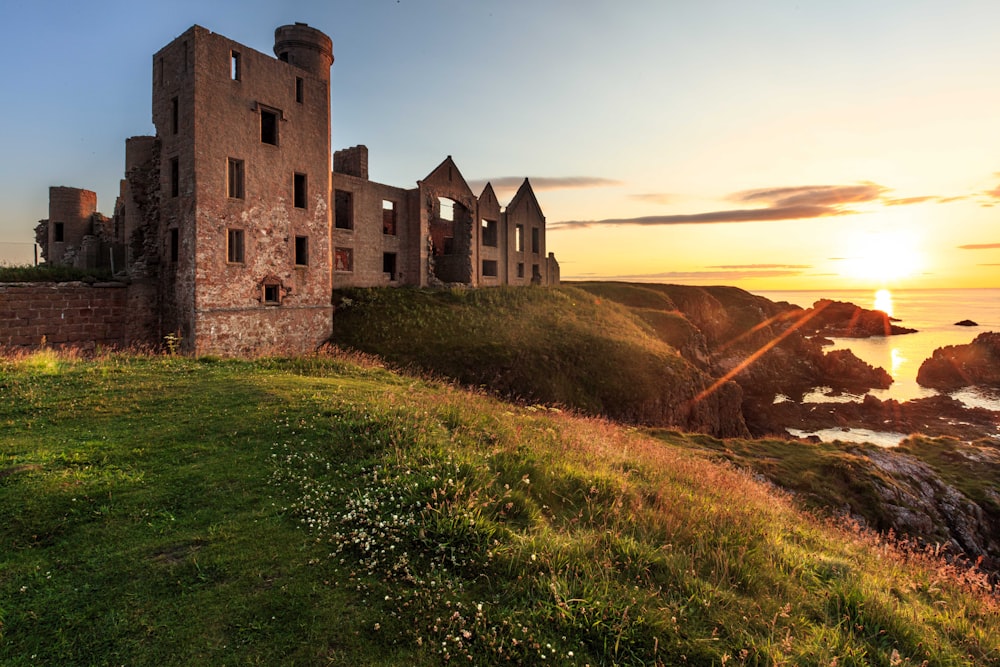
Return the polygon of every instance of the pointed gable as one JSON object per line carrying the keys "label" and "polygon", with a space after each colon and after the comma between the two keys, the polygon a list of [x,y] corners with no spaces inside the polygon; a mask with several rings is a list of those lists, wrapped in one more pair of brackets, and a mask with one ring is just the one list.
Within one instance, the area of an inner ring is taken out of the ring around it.
{"label": "pointed gable", "polygon": [[480,207],[487,207],[492,210],[494,209],[499,210],[499,201],[491,184],[488,181],[478,199]]}
{"label": "pointed gable", "polygon": [[432,186],[446,191],[459,192],[470,198],[475,199],[475,196],[450,155],[425,177],[421,182],[426,185]]}
{"label": "pointed gable", "polygon": [[536,215],[539,219],[544,221],[544,216],[541,208],[534,193],[528,178],[525,179],[508,205],[506,210],[511,213],[521,207],[526,207],[526,213]]}

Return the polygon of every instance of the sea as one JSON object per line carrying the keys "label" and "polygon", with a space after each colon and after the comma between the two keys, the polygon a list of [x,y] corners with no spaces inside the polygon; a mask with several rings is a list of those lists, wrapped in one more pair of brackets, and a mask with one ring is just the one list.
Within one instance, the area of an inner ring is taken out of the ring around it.
{"label": "sea", "polygon": [[[982,332],[1000,332],[1000,289],[950,289],[807,291],[758,291],[754,293],[774,301],[786,301],[806,309],[822,298],[850,302],[865,308],[883,310],[896,319],[898,325],[915,329],[917,333],[863,339],[833,338],[834,344],[825,350],[848,349],[869,364],[884,368],[895,380],[888,389],[874,389],[868,393],[880,399],[895,399],[902,401],[936,395],[938,391],[917,385],[916,376],[921,363],[938,348],[949,345],[967,344]],[[820,431],[815,434],[825,441],[866,441],[889,446],[897,444],[906,434],[876,432],[856,429]],[[966,405],[1000,411],[1000,390],[983,388],[967,388],[949,394]],[[828,388],[818,387],[805,397],[804,401],[861,401],[864,395],[831,395]],[[977,326],[956,326],[962,320],[972,320]]]}

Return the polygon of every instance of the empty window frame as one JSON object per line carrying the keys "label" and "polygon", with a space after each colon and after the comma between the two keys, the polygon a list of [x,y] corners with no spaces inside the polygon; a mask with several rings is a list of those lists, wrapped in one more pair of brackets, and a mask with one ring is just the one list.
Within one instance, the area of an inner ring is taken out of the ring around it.
{"label": "empty window frame", "polygon": [[487,246],[496,247],[498,244],[498,228],[497,221],[484,219],[482,221],[482,245]]}
{"label": "empty window frame", "polygon": [[64,237],[65,224],[62,222],[54,222],[54,242],[64,242],[65,235]]}
{"label": "empty window frame", "polygon": [[295,236],[294,255],[294,261],[296,266],[308,266],[309,262],[309,241],[308,236]]}
{"label": "empty window frame", "polygon": [[281,285],[276,282],[267,281],[262,284],[262,300],[265,305],[280,305],[281,301]]}
{"label": "empty window frame", "polygon": [[524,262],[518,262],[516,268],[516,273],[517,277],[523,279],[525,275],[524,266]]}
{"label": "empty window frame", "polygon": [[519,252],[524,252],[524,226],[520,224],[516,225],[515,243],[516,251]]}
{"label": "empty window frame", "polygon": [[301,104],[304,100],[304,79],[301,77],[295,77],[295,101]]}
{"label": "empty window frame", "polygon": [[307,179],[306,174],[300,173],[295,173],[293,177],[293,200],[295,208],[307,208]]}
{"label": "empty window frame", "polygon": [[243,199],[245,195],[244,190],[244,181],[245,177],[244,164],[243,160],[232,158],[228,158],[227,169],[227,192],[229,198]]}
{"label": "empty window frame", "polygon": [[171,133],[176,135],[179,131],[179,97],[174,97],[171,101]]}
{"label": "empty window frame", "polygon": [[169,254],[170,262],[174,263],[178,262],[179,256],[179,229],[175,227],[169,230]]}
{"label": "empty window frame", "polygon": [[353,195],[350,191],[335,190],[335,209],[334,213],[335,223],[335,228],[340,229],[353,229]]}
{"label": "empty window frame", "polygon": [[540,230],[536,227],[532,227],[531,231],[532,235],[531,244],[532,242],[532,252],[536,254],[540,252]]}
{"label": "empty window frame", "polygon": [[390,281],[396,281],[398,277],[397,274],[397,254],[388,252],[383,254],[383,273],[387,275]]}
{"label": "empty window frame", "polygon": [[261,129],[261,142],[263,143],[278,146],[278,129],[279,113],[275,110],[260,107]]}
{"label": "empty window frame", "polygon": [[482,260],[482,277],[498,277],[498,265],[496,260]]}
{"label": "empty window frame", "polygon": [[176,156],[170,159],[170,189],[171,197],[179,197],[179,160]]}
{"label": "empty window frame", "polygon": [[245,235],[242,229],[229,228],[227,231],[227,262],[242,264],[245,258],[244,245]]}
{"label": "empty window frame", "polygon": [[349,272],[353,271],[353,252],[351,248],[335,247],[334,266],[335,271],[344,272]]}
{"label": "empty window frame", "polygon": [[241,54],[233,49],[230,54],[230,71],[231,79],[235,81],[241,80],[242,76],[241,58]]}
{"label": "empty window frame", "polygon": [[454,208],[455,202],[447,198],[439,197],[439,219],[447,221],[454,221]]}
{"label": "empty window frame", "polygon": [[383,227],[383,234],[395,236],[397,233],[397,224],[396,203],[389,200],[383,200],[382,205]]}

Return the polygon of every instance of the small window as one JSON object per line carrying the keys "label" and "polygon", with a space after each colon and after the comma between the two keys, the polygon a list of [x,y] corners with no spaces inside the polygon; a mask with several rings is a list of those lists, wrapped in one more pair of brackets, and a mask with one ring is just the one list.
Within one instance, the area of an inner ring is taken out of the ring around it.
{"label": "small window", "polygon": [[179,131],[179,97],[174,97],[171,101],[171,128],[172,134],[177,134]]}
{"label": "small window", "polygon": [[307,208],[307,179],[306,174],[299,173],[295,173],[293,179],[293,191],[294,207],[299,208]]}
{"label": "small window", "polygon": [[531,284],[541,284],[541,277],[540,268],[538,264],[532,264],[532,273]]}
{"label": "small window", "polygon": [[233,229],[228,229],[227,248],[227,261],[230,263],[244,263],[244,230],[240,229]]}
{"label": "small window", "polygon": [[335,190],[335,209],[334,213],[335,221],[335,228],[342,229],[353,229],[353,197],[350,191]]}
{"label": "small window", "polygon": [[63,222],[55,222],[54,225],[54,242],[64,242],[64,232],[65,226]]}
{"label": "small window", "polygon": [[272,145],[278,145],[278,113],[274,111],[262,108],[260,111],[261,117],[261,142]]}
{"label": "small window", "polygon": [[295,236],[294,258],[295,264],[297,266],[307,266],[309,263],[308,240],[308,236]]}
{"label": "small window", "polygon": [[273,305],[279,305],[281,302],[281,288],[280,284],[271,282],[265,282],[262,286],[262,296],[264,304]]}
{"label": "small window", "polygon": [[540,231],[538,227],[533,227],[531,231],[532,233],[532,252],[536,254],[539,253],[540,245]]}
{"label": "small window", "polygon": [[524,278],[525,273],[524,268],[524,264],[523,262],[519,262],[518,264],[517,262],[517,277],[520,278]]}
{"label": "small window", "polygon": [[498,273],[497,260],[483,260],[482,265],[482,277],[497,277]]}
{"label": "small window", "polygon": [[398,277],[397,272],[396,263],[397,257],[396,253],[383,253],[383,273],[386,274],[390,281],[396,281]]}
{"label": "small window", "polygon": [[397,227],[396,206],[395,202],[387,200],[383,200],[383,234],[388,235],[397,235]]}
{"label": "small window", "polygon": [[170,187],[171,197],[179,197],[179,160],[176,156],[170,159]]}
{"label": "small window", "polygon": [[524,226],[519,224],[520,225],[516,225],[516,252],[524,252]]}
{"label": "small window", "polygon": [[303,103],[304,99],[304,79],[301,77],[295,77],[295,99],[297,103]]}
{"label": "small window", "polygon": [[334,267],[336,271],[345,272],[349,272],[353,271],[353,253],[351,248],[336,247],[335,250],[335,260]]}
{"label": "small window", "polygon": [[179,232],[178,228],[170,228],[169,249],[170,263],[176,263],[179,258]]}
{"label": "small window", "polygon": [[231,79],[235,81],[241,80],[242,76],[241,67],[241,57],[239,52],[235,51],[231,51]]}
{"label": "small window", "polygon": [[238,199],[244,199],[244,161],[233,158],[228,158],[228,197]]}
{"label": "small window", "polygon": [[497,222],[493,220],[482,219],[482,245],[487,246],[495,247],[498,245]]}

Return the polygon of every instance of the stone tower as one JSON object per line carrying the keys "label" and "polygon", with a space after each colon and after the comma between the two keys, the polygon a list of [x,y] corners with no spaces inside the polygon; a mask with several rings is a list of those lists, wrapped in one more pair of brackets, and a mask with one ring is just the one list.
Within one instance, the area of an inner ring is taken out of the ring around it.
{"label": "stone tower", "polygon": [[156,271],[162,331],[179,334],[184,350],[199,352],[251,353],[268,350],[298,352],[313,349],[328,338],[332,328],[330,229],[331,154],[330,145],[330,69],[333,59],[331,38],[303,23],[276,28],[274,58],[195,25],[153,56],[153,121],[156,129],[159,188]]}

